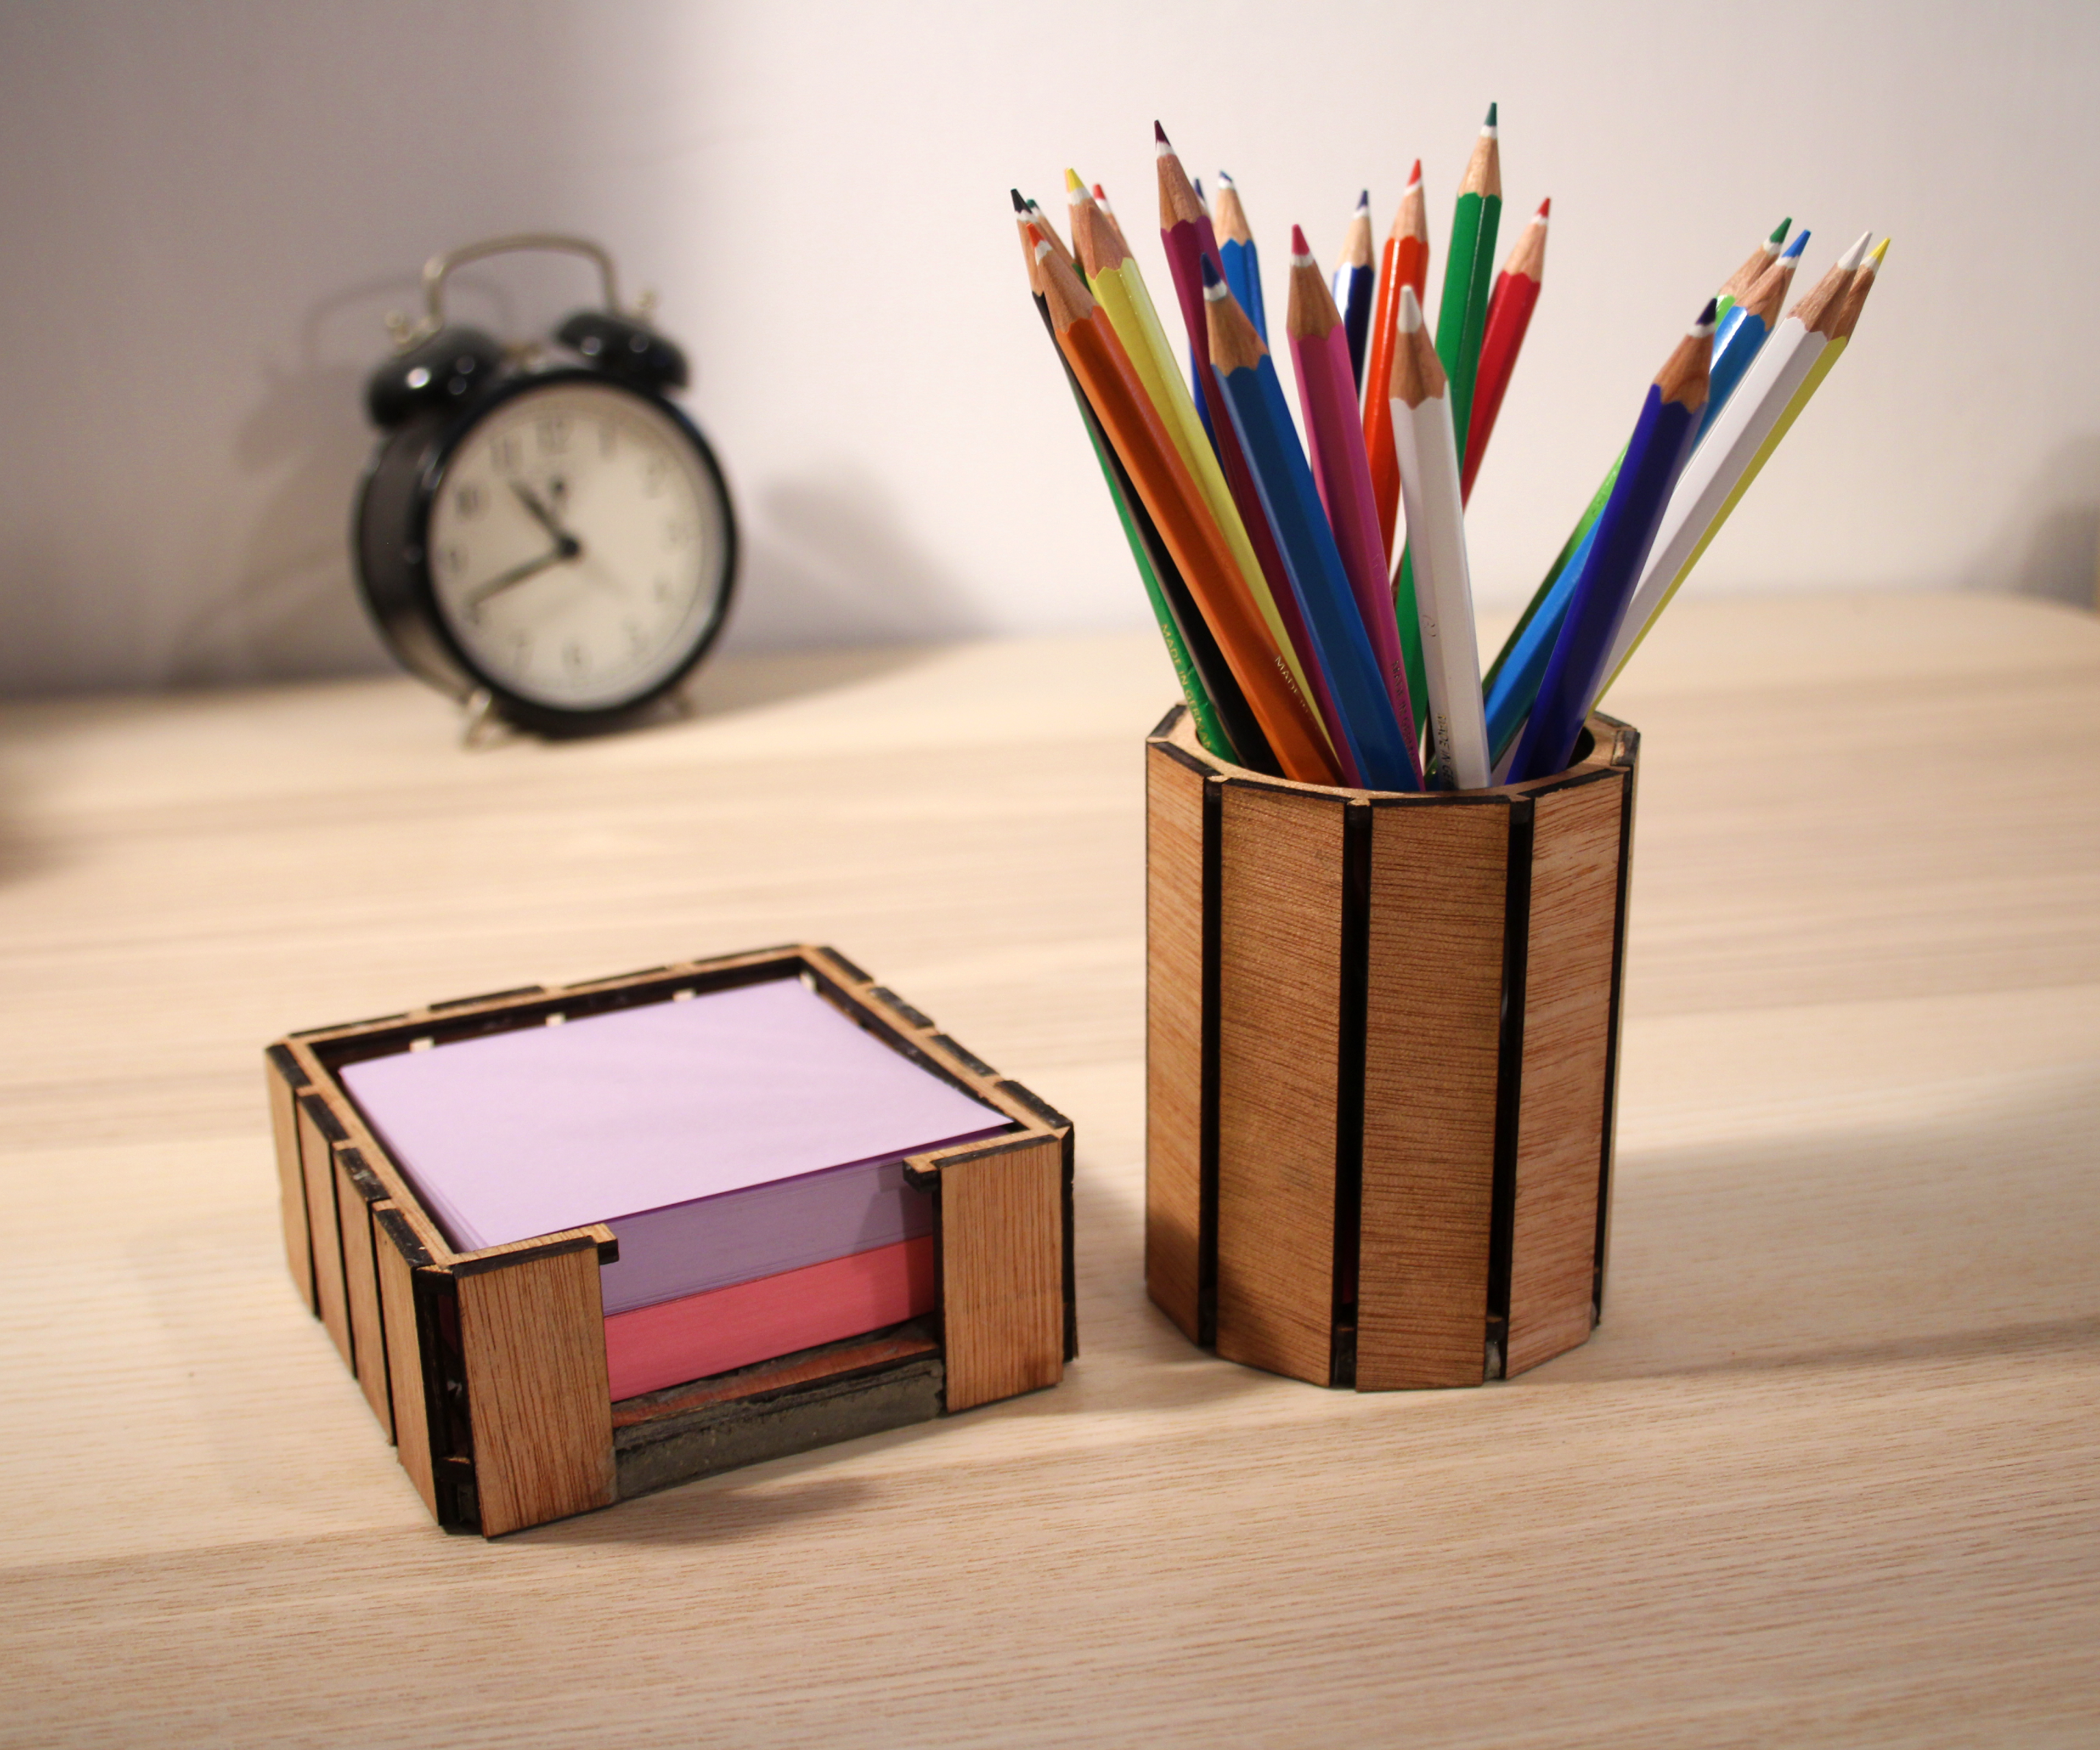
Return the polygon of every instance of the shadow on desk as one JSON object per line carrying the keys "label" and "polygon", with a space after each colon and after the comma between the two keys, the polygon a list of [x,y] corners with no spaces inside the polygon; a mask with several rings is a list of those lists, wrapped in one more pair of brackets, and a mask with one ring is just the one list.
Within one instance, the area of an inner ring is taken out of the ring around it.
{"label": "shadow on desk", "polygon": [[2078,1065],[2024,1077],[2015,1093],[1956,1114],[1941,1111],[1913,1126],[1860,1126],[1622,1157],[1604,1322],[1590,1344],[1517,1383],[1526,1386],[1791,1368],[1848,1369],[1998,1356],[2007,1361],[2100,1342],[2100,1279],[2092,1269],[2091,1242],[2100,1214],[2100,1072]]}

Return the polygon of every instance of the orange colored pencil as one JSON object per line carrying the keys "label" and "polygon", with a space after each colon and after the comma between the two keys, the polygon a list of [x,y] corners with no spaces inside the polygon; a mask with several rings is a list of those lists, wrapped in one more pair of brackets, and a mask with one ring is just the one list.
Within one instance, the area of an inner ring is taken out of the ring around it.
{"label": "orange colored pencil", "polygon": [[1420,162],[1416,160],[1385,243],[1375,293],[1370,357],[1364,376],[1363,421],[1374,496],[1389,572],[1395,558],[1394,539],[1401,499],[1400,473],[1394,443],[1390,403],[1384,386],[1389,381],[1397,342],[1400,294],[1403,287],[1412,285],[1418,300],[1423,298],[1430,256]]}
{"label": "orange colored pencil", "polygon": [[1287,778],[1331,787],[1341,779],[1313,712],[1277,652],[1218,528],[1103,311],[1071,267],[1039,236],[1034,258],[1056,338],[1201,610]]}
{"label": "orange colored pencil", "polygon": [[1477,372],[1462,474],[1462,500],[1468,500],[1541,290],[1551,199],[1545,200],[1511,251],[1491,293]]}

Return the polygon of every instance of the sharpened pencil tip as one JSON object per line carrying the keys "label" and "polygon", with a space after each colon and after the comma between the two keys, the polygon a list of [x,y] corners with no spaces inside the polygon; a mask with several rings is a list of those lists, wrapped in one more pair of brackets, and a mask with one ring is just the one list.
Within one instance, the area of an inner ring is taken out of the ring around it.
{"label": "sharpened pencil tip", "polygon": [[1498,126],[1498,104],[1491,102],[1488,108],[1485,126],[1491,129]]}
{"label": "sharpened pencil tip", "polygon": [[1068,167],[1065,172],[1065,183],[1068,196],[1084,193],[1085,185],[1074,170]]}
{"label": "sharpened pencil tip", "polygon": [[1886,236],[1871,253],[1866,264],[1877,271],[1887,251],[1890,240]]}
{"label": "sharpened pencil tip", "polygon": [[1551,200],[1550,196],[1542,200],[1536,216],[1542,220],[1550,218]]}
{"label": "sharpened pencil tip", "polygon": [[1406,187],[1408,191],[1420,186],[1422,178],[1422,170],[1421,161],[1418,158],[1414,161]]}
{"label": "sharpened pencil tip", "polygon": [[1207,301],[1217,301],[1228,295],[1223,278],[1207,253],[1199,258],[1204,296]]}
{"label": "sharpened pencil tip", "polygon": [[1368,189],[1361,192],[1355,209],[1355,213],[1367,217],[1370,210]]}
{"label": "sharpened pencil tip", "polygon": [[1404,284],[1401,290],[1401,304],[1398,319],[1398,325],[1401,332],[1411,334],[1420,331],[1423,325],[1423,312],[1418,298],[1411,284]]}
{"label": "sharpened pencil tip", "polygon": [[1300,225],[1294,224],[1291,229],[1291,248],[1294,257],[1309,257],[1311,252]]}
{"label": "sharpened pencil tip", "polygon": [[1775,249],[1785,241],[1792,222],[1790,216],[1783,218],[1770,235],[1768,243]]}
{"label": "sharpened pencil tip", "polygon": [[1169,143],[1168,138],[1160,123],[1155,119],[1155,143],[1159,145],[1166,145]]}
{"label": "sharpened pencil tip", "polygon": [[1780,259],[1798,260],[1812,234],[1812,231],[1804,228],[1781,253]]}
{"label": "sharpened pencil tip", "polygon": [[1872,234],[1871,228],[1861,235],[1841,258],[1838,265],[1841,270],[1848,271],[1855,269],[1863,262]]}
{"label": "sharpened pencil tip", "polygon": [[1715,326],[1718,298],[1710,298],[1706,302],[1701,313],[1694,325],[1692,332],[1696,334],[1710,334]]}
{"label": "sharpened pencil tip", "polygon": [[1010,192],[1014,209],[1018,213],[1026,214],[1029,208],[1029,203],[1017,188],[1012,188]]}

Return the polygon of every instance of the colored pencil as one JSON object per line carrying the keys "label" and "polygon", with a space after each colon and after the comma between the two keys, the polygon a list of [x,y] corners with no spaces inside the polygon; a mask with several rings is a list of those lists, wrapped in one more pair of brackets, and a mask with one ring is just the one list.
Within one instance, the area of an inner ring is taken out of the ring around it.
{"label": "colored pencil", "polygon": [[1154,122],[1161,235],[1189,342],[1197,409],[1251,543],[1260,577],[1255,602],[1299,686],[1312,699],[1331,749],[1339,738],[1339,711],[1316,657],[1312,636],[1290,587],[1287,575],[1231,421],[1215,418],[1208,406],[1215,394],[1208,349],[1208,320],[1202,291],[1202,263],[1206,260],[1222,276],[1222,262],[1211,223],[1163,129]]}
{"label": "colored pencil", "polygon": [[1851,294],[1873,277],[1864,258],[1870,232],[1858,240],[1778,326],[1772,339],[1749,369],[1727,408],[1701,440],[1671,500],[1658,539],[1612,646],[1599,698],[1608,689],[1733,509],[1844,346],[1838,333],[1849,306],[1857,320]]}
{"label": "colored pencil", "polygon": [[1360,787],[1403,791],[1418,787],[1408,741],[1396,716],[1291,419],[1269,351],[1215,267],[1204,262],[1212,365],[1221,400],[1244,449],[1302,610],[1314,633],[1320,662],[1342,712],[1343,735],[1337,747],[1352,782]]}
{"label": "colored pencil", "polygon": [[1203,511],[1200,494],[1143,389],[1106,315],[1071,267],[1057,258],[1048,240],[1037,239],[1035,258],[1057,341],[1211,628],[1285,775],[1305,782],[1333,784],[1340,775],[1314,713],[1268,636],[1215,523]]}
{"label": "colored pencil", "polygon": [[1232,178],[1221,170],[1218,177],[1218,192],[1211,209],[1224,282],[1265,344],[1268,337],[1258,253],[1240,196]]}
{"label": "colored pencil", "polygon": [[1783,218],[1767,238],[1761,241],[1723,284],[1716,297],[1717,317],[1724,319],[1730,308],[1758,280],[1780,254],[1791,224],[1791,217]]}
{"label": "colored pencil", "polygon": [[1349,223],[1334,279],[1332,298],[1343,318],[1353,383],[1361,396],[1365,372],[1375,285],[1368,190],[1361,192]]}
{"label": "colored pencil", "polygon": [[[1139,267],[1075,174],[1068,171],[1068,196],[1073,214],[1074,240],[1089,288],[1104,309],[1144,389],[1202,496],[1205,509],[1225,540],[1243,584],[1258,607],[1268,591],[1236,506],[1223,479],[1215,452],[1198,419]],[[1228,727],[1236,743],[1246,741],[1233,716],[1227,715]],[[1305,677],[1294,667],[1294,677],[1304,690]],[[1213,688],[1214,697],[1224,699],[1224,690]]]}
{"label": "colored pencil", "polygon": [[1127,241],[1102,185],[1097,182],[1091,186],[1093,198],[1103,217],[1127,256],[1132,253]]}
{"label": "colored pencil", "polygon": [[1423,298],[1430,252],[1419,160],[1416,160],[1385,242],[1375,291],[1370,355],[1366,368],[1367,390],[1363,398],[1363,421],[1379,527],[1388,571],[1395,558],[1395,538],[1401,496],[1399,472],[1393,443],[1388,386],[1396,341],[1400,291],[1412,285],[1418,301]]}
{"label": "colored pencil", "polygon": [[1717,325],[1707,406],[1700,434],[1702,442],[1753,359],[1757,356],[1778,320],[1803,249],[1812,233],[1804,229],[1724,315]]}
{"label": "colored pencil", "polygon": [[[1461,469],[1464,464],[1473,393],[1491,284],[1502,200],[1497,105],[1491,104],[1463,178],[1454,210],[1450,253],[1447,256],[1436,341],[1439,359],[1447,378]],[[1410,628],[1421,624],[1411,557],[1403,549],[1393,585],[1396,617],[1401,628],[1411,694],[1421,708],[1427,682],[1418,632],[1410,639]]]}
{"label": "colored pencil", "polygon": [[1411,548],[1415,552],[1421,613],[1420,633],[1429,695],[1428,713],[1438,784],[1444,788],[1472,789],[1487,786],[1492,775],[1481,704],[1478,654],[1460,489],[1460,469],[1447,379],[1427,333],[1417,293],[1410,285],[1401,289],[1399,334],[1388,390]]}
{"label": "colored pencil", "polygon": [[[1286,329],[1313,474],[1362,623],[1372,644],[1396,721],[1411,725],[1414,717],[1406,690],[1405,663],[1393,613],[1343,317],[1322,279],[1300,228],[1294,226]],[[1407,746],[1410,765],[1418,767],[1411,734]]]}
{"label": "colored pencil", "polygon": [[1602,680],[1614,635],[1651,549],[1672,491],[1691,452],[1707,395],[1716,301],[1710,300],[1688,333],[1673,350],[1647,393],[1610,500],[1595,525],[1594,546],[1549,661],[1509,774],[1512,782],[1553,775],[1566,768]]}
{"label": "colored pencil", "polygon": [[1196,603],[1114,447],[1109,443],[1077,377],[1058,347],[1035,259],[1026,205],[1016,190],[1014,202],[1035,302],[1079,408],[1161,628],[1200,737],[1211,750],[1252,769],[1281,776],[1273,755]]}
{"label": "colored pencil", "polygon": [[1541,290],[1551,205],[1550,197],[1541,206],[1512,249],[1491,294],[1482,341],[1461,483],[1462,500],[1467,500],[1492,433]]}
{"label": "colored pencil", "polygon": [[1462,464],[1491,285],[1502,201],[1497,106],[1491,104],[1462,183],[1454,211],[1450,253],[1447,257],[1435,340],[1439,359],[1449,384],[1451,412]]}

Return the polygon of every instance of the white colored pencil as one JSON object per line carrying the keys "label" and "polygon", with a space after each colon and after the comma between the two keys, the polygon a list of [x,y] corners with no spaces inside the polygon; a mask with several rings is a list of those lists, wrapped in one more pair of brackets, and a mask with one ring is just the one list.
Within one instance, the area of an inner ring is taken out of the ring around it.
{"label": "white colored pencil", "polygon": [[1401,289],[1397,337],[1389,388],[1392,424],[1414,575],[1429,702],[1429,723],[1443,788],[1483,788],[1490,782],[1490,768],[1460,489],[1460,473],[1448,382],[1426,328],[1418,298],[1410,285]]}
{"label": "white colored pencil", "polygon": [[1732,495],[1829,343],[1830,329],[1872,235],[1861,237],[1775,329],[1693,454],[1670,498],[1652,548],[1607,659],[1602,696],[1691,569],[1708,536],[1730,506]]}

